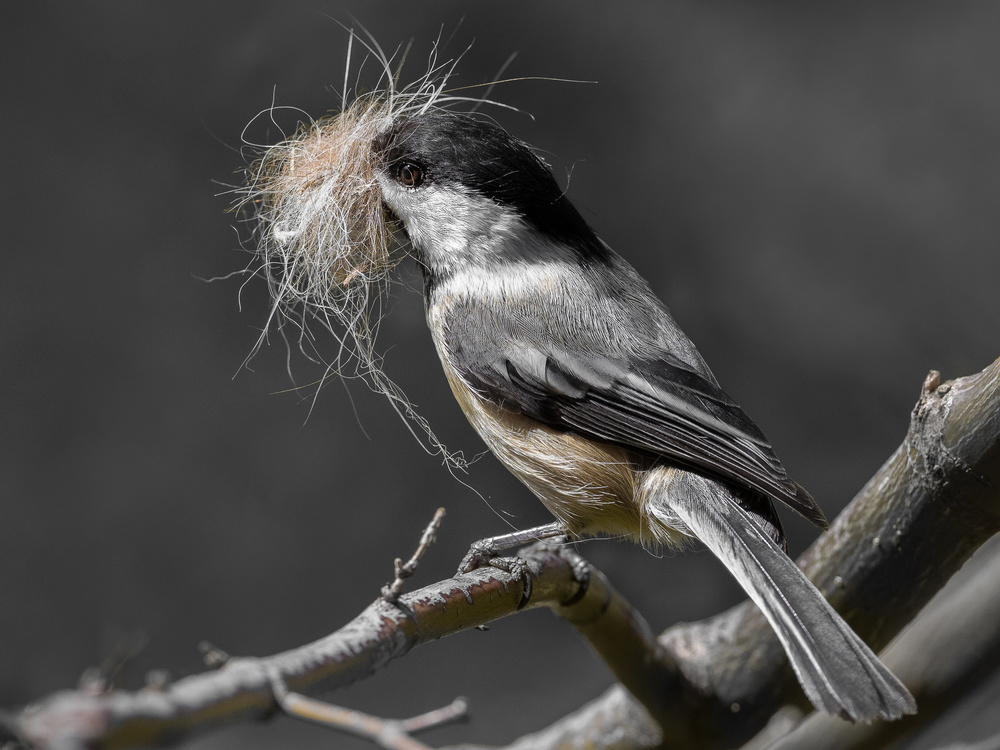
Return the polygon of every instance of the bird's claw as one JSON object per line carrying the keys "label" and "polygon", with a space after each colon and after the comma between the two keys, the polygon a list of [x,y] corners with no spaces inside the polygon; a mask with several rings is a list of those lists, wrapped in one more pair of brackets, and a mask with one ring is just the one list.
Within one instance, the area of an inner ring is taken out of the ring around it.
{"label": "bird's claw", "polygon": [[591,581],[592,567],[569,543],[569,536],[562,536],[538,543],[548,545],[553,551],[570,565],[573,578],[579,587],[576,592],[569,600],[562,602],[563,606],[569,606],[581,600],[587,593]]}
{"label": "bird's claw", "polygon": [[487,538],[478,541],[472,544],[469,550],[459,565],[458,572],[459,575],[468,573],[480,567],[498,567],[493,564],[493,560],[502,559],[498,557],[500,550],[491,538]]}
{"label": "bird's claw", "polygon": [[532,592],[532,582],[531,573],[527,563],[524,559],[514,556],[498,556],[499,551],[491,539],[484,539],[473,544],[459,566],[458,575],[465,574],[482,567],[491,567],[508,573],[515,579],[521,579],[523,583],[523,593],[517,609],[523,608],[529,600]]}

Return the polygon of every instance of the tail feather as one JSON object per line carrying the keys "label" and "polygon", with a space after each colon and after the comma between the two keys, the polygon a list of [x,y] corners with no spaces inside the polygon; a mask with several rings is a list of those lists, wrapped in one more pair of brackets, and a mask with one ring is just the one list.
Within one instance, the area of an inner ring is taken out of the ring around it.
{"label": "tail feather", "polygon": [[916,704],[910,693],[833,609],[797,566],[761,528],[753,516],[731,497],[727,488],[700,476],[678,472],[685,481],[672,483],[670,491],[659,495],[648,511],[681,520],[729,569],[767,618],[783,646],[802,687],[813,704],[831,714],[840,715],[853,721],[870,722],[878,718],[891,719],[916,712]]}

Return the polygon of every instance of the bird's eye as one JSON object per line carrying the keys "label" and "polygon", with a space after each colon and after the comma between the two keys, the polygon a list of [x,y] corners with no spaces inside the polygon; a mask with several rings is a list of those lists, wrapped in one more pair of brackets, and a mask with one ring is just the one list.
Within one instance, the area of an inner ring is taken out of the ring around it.
{"label": "bird's eye", "polygon": [[414,188],[418,187],[422,184],[424,177],[423,170],[418,166],[412,163],[404,163],[398,168],[397,177],[398,181],[404,186],[410,188]]}

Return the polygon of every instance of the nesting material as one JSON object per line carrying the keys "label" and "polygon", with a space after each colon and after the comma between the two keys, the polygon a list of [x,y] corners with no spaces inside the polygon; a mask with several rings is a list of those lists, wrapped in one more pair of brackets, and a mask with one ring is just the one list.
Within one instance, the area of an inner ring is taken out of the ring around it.
{"label": "nesting material", "polygon": [[[380,314],[379,302],[387,288],[388,274],[406,254],[406,243],[394,240],[399,227],[383,207],[372,142],[399,120],[470,99],[446,94],[444,89],[459,59],[438,65],[437,45],[433,46],[426,74],[408,87],[398,88],[391,60],[373,41],[365,42],[352,33],[348,49],[348,71],[354,42],[359,41],[380,64],[383,76],[376,89],[349,102],[345,91],[339,114],[303,124],[292,137],[265,149],[248,170],[243,205],[253,208],[258,224],[257,250],[274,299],[272,318],[279,328],[290,318],[304,329],[310,318],[317,319],[342,342],[341,354],[356,354],[364,371],[376,367],[372,342]],[[344,374],[340,356],[332,368]]]}
{"label": "nesting material", "polygon": [[356,101],[340,114],[305,126],[295,136],[268,149],[254,167],[251,190],[257,203],[261,232],[259,251],[265,259],[276,300],[286,304],[303,303],[338,315],[356,308],[351,291],[381,283],[398,260],[390,250],[393,233],[375,177],[371,143],[392,121],[386,101],[379,97],[368,97]]}
{"label": "nesting material", "polygon": [[[260,263],[256,270],[266,276],[274,302],[266,329],[282,329],[290,321],[297,327],[299,348],[309,357],[326,365],[328,375],[361,376],[372,388],[385,394],[398,412],[430,438],[433,451],[443,453],[451,464],[464,464],[460,456],[448,453],[433,435],[425,421],[416,414],[400,389],[384,373],[374,344],[391,270],[407,255],[408,246],[398,224],[384,208],[376,173],[378,167],[372,145],[376,138],[402,119],[464,102],[485,101],[443,93],[458,59],[439,65],[435,44],[424,76],[406,88],[398,88],[390,60],[374,42],[361,42],[379,63],[384,74],[377,88],[348,102],[346,92],[339,114],[300,126],[293,136],[264,150],[248,170],[242,205],[254,213],[257,225],[256,250]],[[309,325],[316,321],[340,343],[334,358],[320,356]],[[352,44],[360,39],[352,33],[348,50],[348,71]]]}

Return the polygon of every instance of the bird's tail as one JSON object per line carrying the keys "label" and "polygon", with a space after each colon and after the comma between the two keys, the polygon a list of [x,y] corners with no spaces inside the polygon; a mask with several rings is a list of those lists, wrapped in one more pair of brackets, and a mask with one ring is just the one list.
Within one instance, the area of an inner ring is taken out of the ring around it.
{"label": "bird's tail", "polygon": [[646,512],[680,521],[724,563],[768,619],[784,648],[807,696],[818,709],[855,721],[870,722],[878,718],[893,720],[916,711],[916,704],[911,694],[835,611],[792,560],[760,528],[753,515],[738,504],[725,486],[698,475],[677,471],[667,492],[658,493]]}

